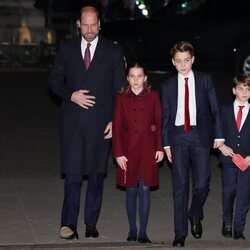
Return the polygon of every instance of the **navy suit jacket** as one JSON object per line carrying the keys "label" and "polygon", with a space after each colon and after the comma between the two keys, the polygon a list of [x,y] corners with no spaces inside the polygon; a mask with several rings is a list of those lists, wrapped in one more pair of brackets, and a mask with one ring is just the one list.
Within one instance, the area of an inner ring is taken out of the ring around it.
{"label": "navy suit jacket", "polygon": [[[233,104],[230,104],[222,106],[222,111],[223,125],[225,140],[225,144],[231,148],[232,148],[235,153],[239,153],[240,154],[245,158],[245,157],[250,155],[250,112],[248,112],[248,114],[244,123],[239,133],[239,131],[238,131],[235,119],[234,110]],[[220,158],[221,162],[226,163],[232,163],[232,158],[228,156],[229,157],[223,156],[225,155],[220,154]]]}
{"label": "navy suit jacket", "polygon": [[[196,107],[197,113],[196,117],[198,133],[199,138],[201,145],[207,147],[211,146],[215,138],[223,138],[222,122],[220,109],[217,98],[214,85],[211,76],[200,72],[194,71],[195,85]],[[163,124],[162,128],[163,134],[163,140],[164,146],[171,146],[173,142],[174,130],[176,115],[177,111],[178,95],[178,79],[176,75],[167,80],[162,86],[162,90],[163,120]]]}
{"label": "navy suit jacket", "polygon": [[[125,69],[124,60],[121,48],[113,43],[99,36],[99,38],[94,55],[88,70],[86,70],[81,50],[81,37],[62,43],[56,57],[49,79],[49,85],[53,92],[62,98],[62,102],[61,106],[62,110],[61,141],[61,160],[63,173],[78,174],[105,173],[107,168],[108,151],[110,140],[104,140],[104,131],[107,124],[113,119],[114,103],[116,93],[125,82]],[[82,108],[70,100],[73,92],[81,89],[90,90],[89,94],[96,97],[94,106],[87,109]]]}

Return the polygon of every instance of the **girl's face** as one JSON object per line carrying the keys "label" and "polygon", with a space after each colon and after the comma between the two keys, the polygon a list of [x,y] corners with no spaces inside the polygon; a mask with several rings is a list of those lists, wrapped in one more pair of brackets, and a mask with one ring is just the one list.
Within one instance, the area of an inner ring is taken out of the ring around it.
{"label": "girl's face", "polygon": [[136,94],[138,94],[143,90],[144,84],[147,79],[147,77],[144,72],[143,68],[132,67],[131,69],[130,67],[128,74],[127,79],[131,88],[132,91]]}

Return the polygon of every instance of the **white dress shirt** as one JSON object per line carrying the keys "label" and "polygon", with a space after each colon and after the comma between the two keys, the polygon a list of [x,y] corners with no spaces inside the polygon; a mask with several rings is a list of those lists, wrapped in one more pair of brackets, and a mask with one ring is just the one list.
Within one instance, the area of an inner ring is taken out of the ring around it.
{"label": "white dress shirt", "polygon": [[249,111],[250,104],[247,102],[243,103],[245,104],[240,104],[237,100],[237,98],[234,102],[233,107],[234,105],[234,110],[235,120],[237,119],[237,115],[239,110],[239,106],[244,106],[244,108],[242,110],[242,117],[240,129],[241,129],[245,121]]}
{"label": "white dress shirt", "polygon": [[185,104],[184,100],[185,96],[185,82],[184,77],[188,77],[189,97],[189,106],[190,124],[191,126],[195,126],[197,125],[196,120],[196,104],[195,87],[195,83],[193,71],[190,71],[188,75],[189,76],[184,76],[179,73],[178,74],[178,98],[177,111],[176,115],[175,124],[176,126],[180,126],[184,125],[185,116],[184,114]]}
{"label": "white dress shirt", "polygon": [[[89,43],[91,43],[90,50],[91,62],[92,60],[94,55],[98,40],[98,36],[91,42]],[[81,42],[81,53],[84,60],[85,51],[88,42],[82,37]]]}

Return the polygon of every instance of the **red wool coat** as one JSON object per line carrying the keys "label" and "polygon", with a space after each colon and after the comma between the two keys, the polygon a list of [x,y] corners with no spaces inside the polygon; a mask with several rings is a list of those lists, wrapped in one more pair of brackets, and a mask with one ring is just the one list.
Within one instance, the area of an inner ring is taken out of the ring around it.
{"label": "red wool coat", "polygon": [[157,186],[159,183],[158,167],[155,158],[156,151],[163,151],[161,129],[161,120],[162,116],[161,105],[159,95],[156,91],[145,88],[139,95],[135,95],[130,89],[118,95],[116,99],[115,112],[113,122],[113,129],[112,148],[114,157],[124,156],[128,159],[126,172],[122,170],[118,165],[117,168],[117,185],[124,186],[135,186],[140,178],[143,178],[144,184],[146,186]]}

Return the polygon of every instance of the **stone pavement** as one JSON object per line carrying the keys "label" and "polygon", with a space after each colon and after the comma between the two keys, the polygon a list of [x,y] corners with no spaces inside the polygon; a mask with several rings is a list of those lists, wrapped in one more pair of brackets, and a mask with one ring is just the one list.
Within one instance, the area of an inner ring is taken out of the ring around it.
{"label": "stone pavement", "polygon": [[[174,235],[173,228],[173,211],[171,173],[171,169],[165,161],[160,168],[160,188],[151,192],[151,211],[148,226],[148,236],[155,243],[151,245],[142,245],[138,243],[130,243],[126,242],[128,230],[128,225],[125,208],[125,193],[115,187],[115,170],[112,159],[110,157],[109,172],[105,184],[103,204],[98,226],[100,237],[96,239],[88,239],[84,238],[83,213],[83,205],[81,211],[78,228],[80,240],[70,242],[60,239],[58,233],[60,222],[60,213],[63,196],[63,181],[59,176],[59,111],[58,100],[51,95],[47,88],[47,72],[22,73],[14,72],[0,72],[0,82],[1,86],[0,97],[0,231],[0,249],[16,249],[20,250],[33,249],[122,249],[170,249]],[[203,238],[196,241],[190,234],[186,240],[186,249],[250,249],[250,216],[248,215],[245,233],[246,241],[240,240],[226,239],[221,236],[221,179],[218,159],[213,155],[211,159],[212,172],[211,183],[211,189],[205,207],[205,217],[203,221]],[[87,185],[83,183],[83,194]]]}

